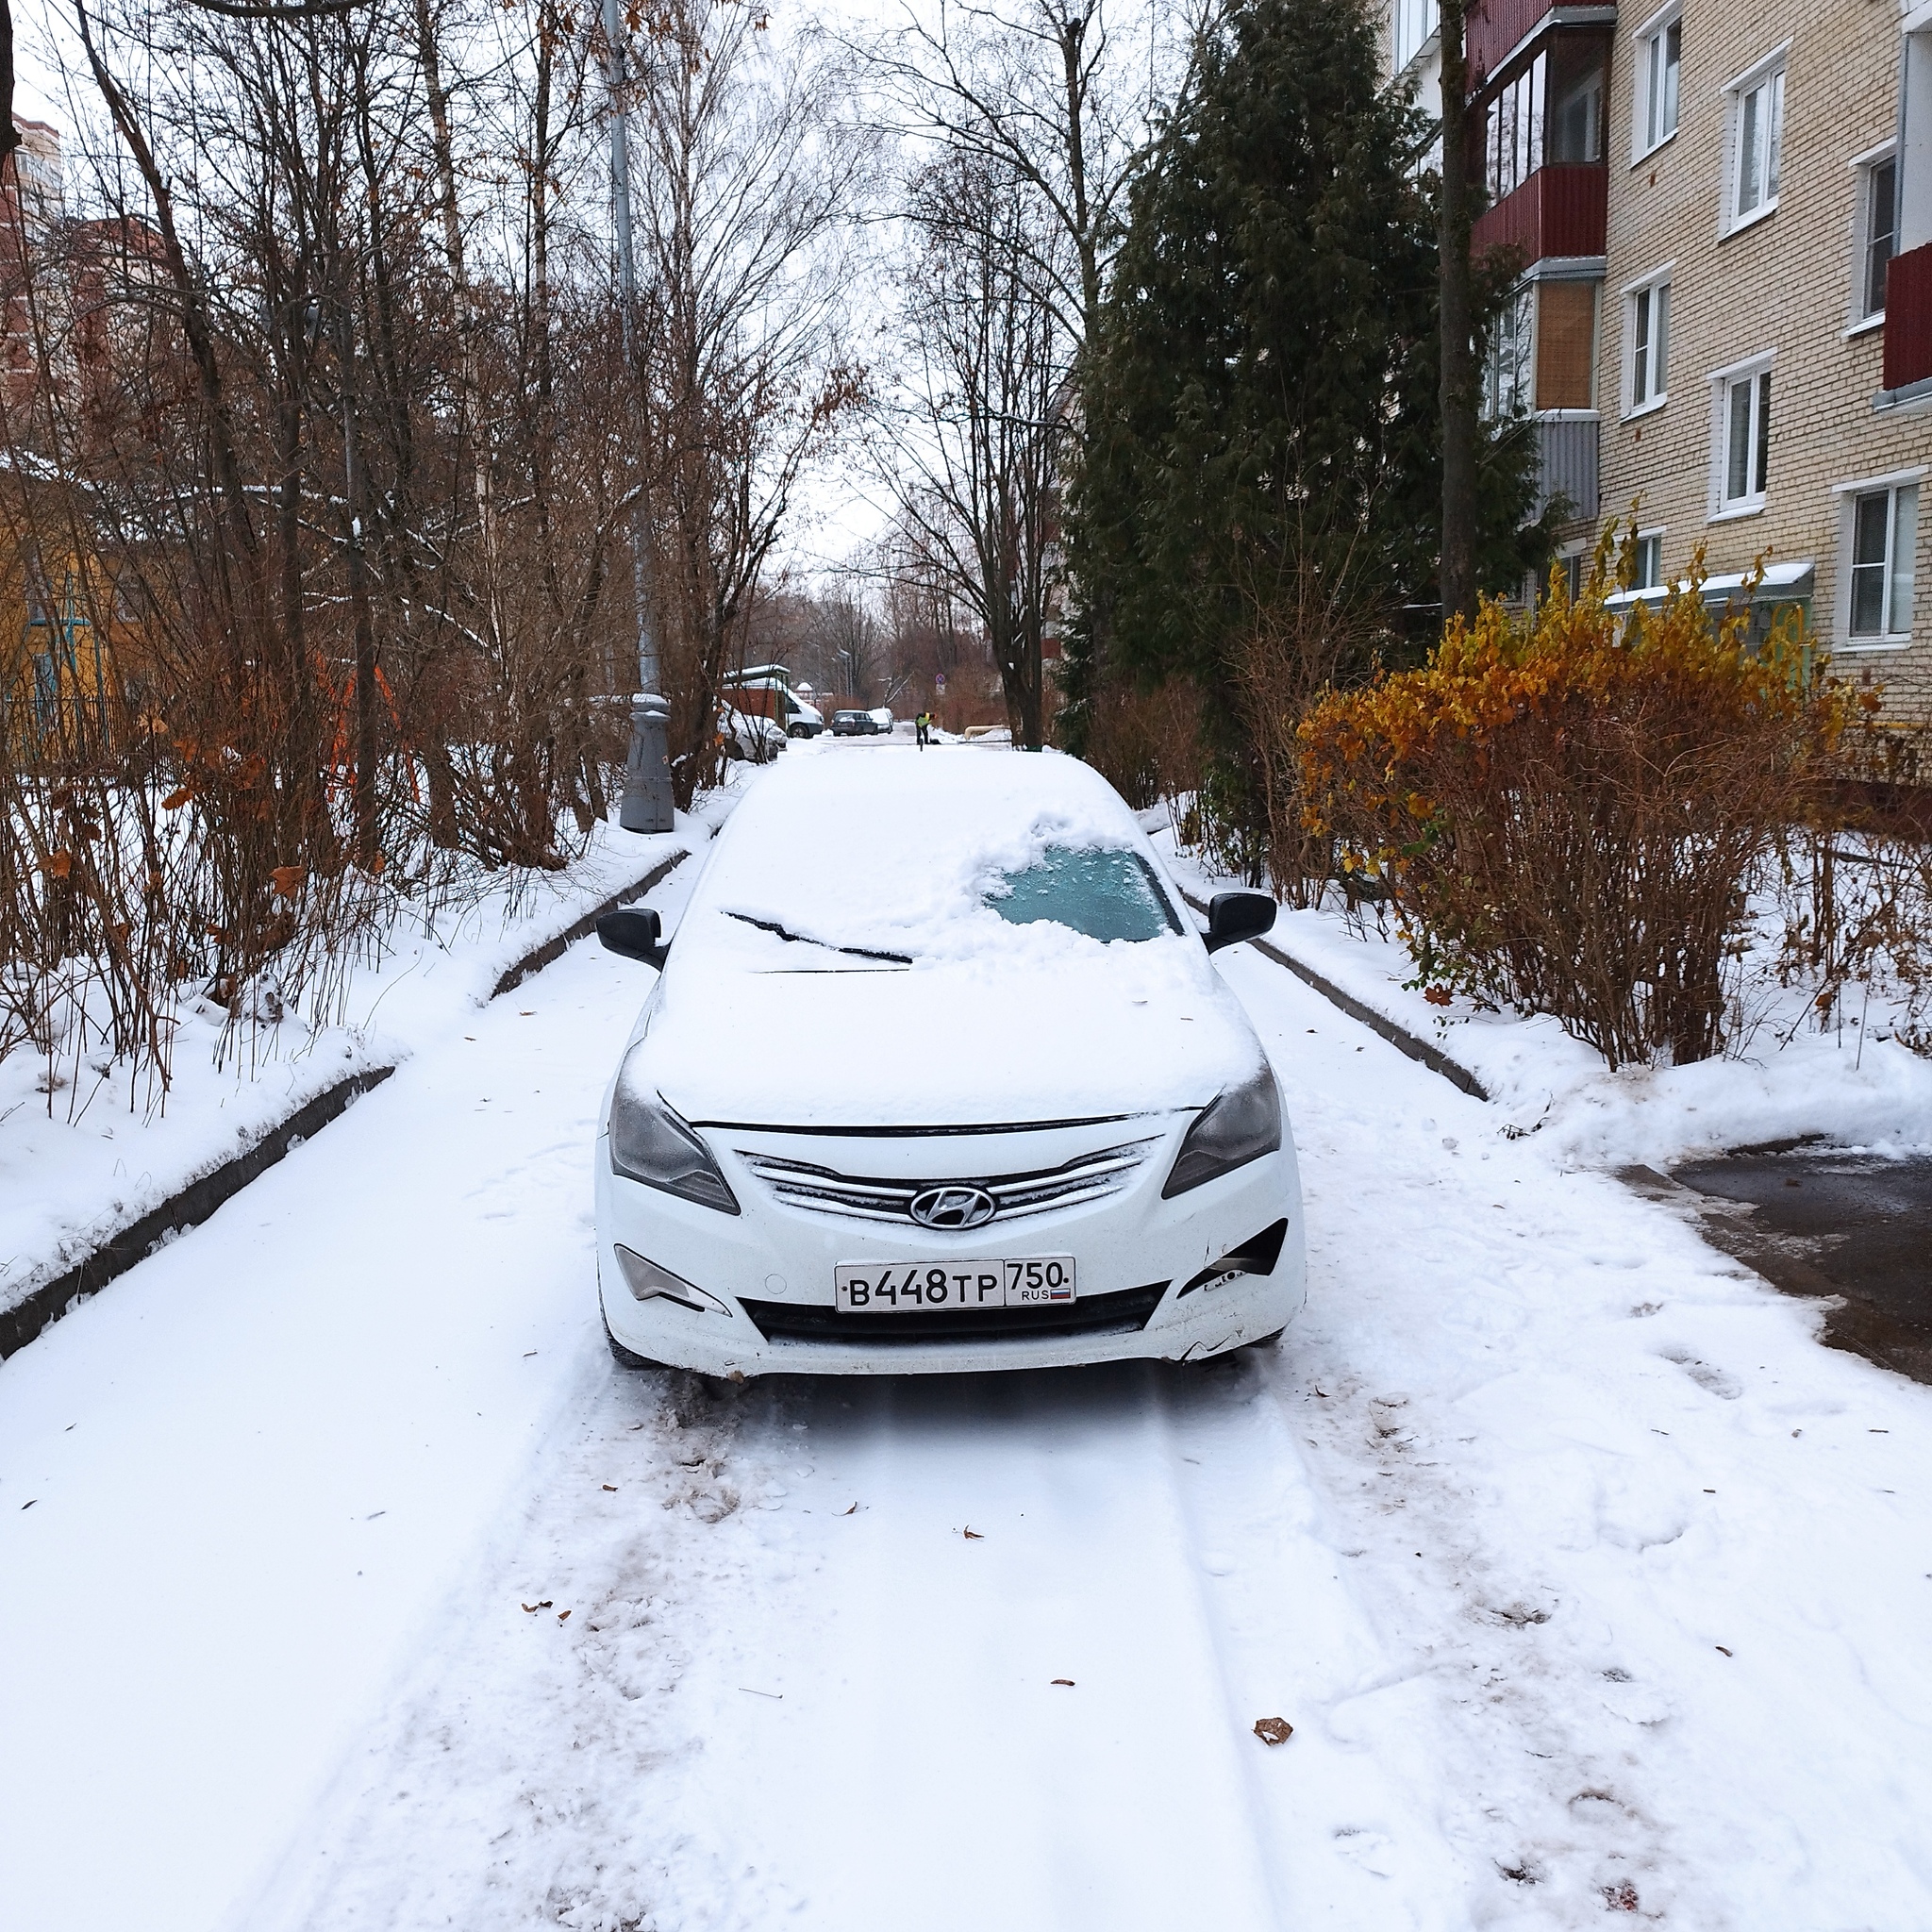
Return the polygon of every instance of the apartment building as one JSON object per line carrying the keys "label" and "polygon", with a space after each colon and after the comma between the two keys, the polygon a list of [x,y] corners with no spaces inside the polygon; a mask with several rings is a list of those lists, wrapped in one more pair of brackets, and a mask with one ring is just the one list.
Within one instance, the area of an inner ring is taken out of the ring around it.
{"label": "apartment building", "polygon": [[[1888,713],[1932,716],[1932,0],[1637,0],[1637,7],[1478,0],[1469,21],[1470,125],[1489,203],[1474,227],[1474,249],[1513,245],[1524,268],[1489,367],[1488,407],[1536,419],[1544,501],[1559,492],[1574,512],[1564,548],[1580,559],[1604,517],[1637,515],[1640,600],[1682,578],[1702,548],[1709,598],[1742,599],[1746,575],[1764,562],[1754,619],[1797,603],[1840,674],[1885,686]],[[1402,5],[1395,0],[1388,42],[1393,73]]]}

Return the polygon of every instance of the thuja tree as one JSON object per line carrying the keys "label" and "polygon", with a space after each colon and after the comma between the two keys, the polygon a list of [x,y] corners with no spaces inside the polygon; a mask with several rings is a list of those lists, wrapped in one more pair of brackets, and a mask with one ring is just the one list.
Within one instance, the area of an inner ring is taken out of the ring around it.
{"label": "thuja tree", "polygon": [[[1294,664],[1281,705],[1331,682],[1357,679],[1434,603],[1441,517],[1436,225],[1430,179],[1415,166],[1427,135],[1410,105],[1378,88],[1373,29],[1360,6],[1300,0],[1236,0],[1199,49],[1194,80],[1137,186],[1103,319],[1071,536],[1078,580],[1108,586],[1115,658],[1146,684],[1184,678],[1198,690],[1214,807],[1262,864],[1267,819],[1254,724],[1252,645],[1265,636],[1271,661]],[[1485,434],[1479,475],[1479,572],[1491,586],[1518,579],[1544,543],[1541,528],[1528,528],[1530,447],[1522,425]],[[1076,626],[1071,679],[1083,691]]]}

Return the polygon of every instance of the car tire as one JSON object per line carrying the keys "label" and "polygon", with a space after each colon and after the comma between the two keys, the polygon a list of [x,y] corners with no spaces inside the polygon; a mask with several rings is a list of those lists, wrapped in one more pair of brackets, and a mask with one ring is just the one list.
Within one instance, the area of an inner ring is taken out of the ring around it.
{"label": "car tire", "polygon": [[623,1369],[636,1371],[669,1371],[670,1365],[638,1355],[621,1343],[610,1330],[607,1318],[604,1324],[610,1353],[615,1362]]}

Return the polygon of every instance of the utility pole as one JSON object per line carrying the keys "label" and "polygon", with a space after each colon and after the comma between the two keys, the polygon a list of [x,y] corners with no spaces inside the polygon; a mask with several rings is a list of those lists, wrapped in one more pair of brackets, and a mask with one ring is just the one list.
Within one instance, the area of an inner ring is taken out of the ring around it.
{"label": "utility pole", "polygon": [[[641,483],[630,509],[633,590],[638,636],[638,689],[632,699],[631,730],[620,812],[621,827],[636,833],[665,832],[673,828],[673,790],[667,753],[668,703],[658,692],[660,676],[650,591],[649,518]],[[606,74],[609,99],[611,190],[617,258],[623,358],[629,381],[633,425],[642,458],[642,414],[638,403],[641,374],[637,353],[636,284],[627,133],[626,45],[620,0],[603,0],[602,15],[606,42]]]}
{"label": "utility pole", "polygon": [[1468,138],[1468,76],[1465,0],[1441,0],[1441,175],[1439,231],[1441,351],[1440,393],[1442,476],[1442,518],[1440,579],[1442,623],[1458,614],[1474,620],[1477,603],[1474,565],[1477,384],[1473,340],[1473,303]]}

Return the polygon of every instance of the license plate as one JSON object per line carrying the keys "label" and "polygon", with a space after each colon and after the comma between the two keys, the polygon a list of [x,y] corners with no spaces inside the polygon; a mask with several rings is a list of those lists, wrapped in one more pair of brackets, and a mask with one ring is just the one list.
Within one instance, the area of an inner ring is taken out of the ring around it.
{"label": "license plate", "polygon": [[835,1294],[838,1310],[853,1312],[961,1309],[1036,1306],[1071,1302],[1075,1299],[1075,1263],[1071,1255],[964,1262],[847,1263],[835,1265]]}

